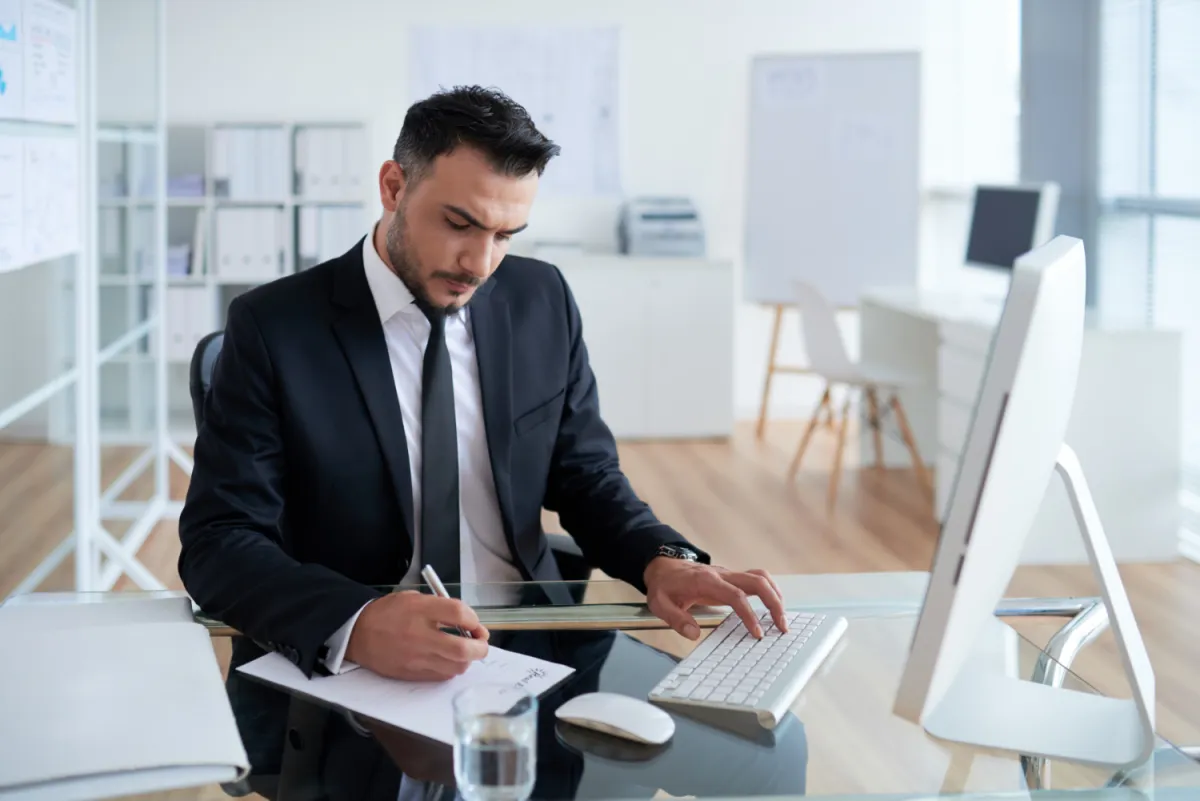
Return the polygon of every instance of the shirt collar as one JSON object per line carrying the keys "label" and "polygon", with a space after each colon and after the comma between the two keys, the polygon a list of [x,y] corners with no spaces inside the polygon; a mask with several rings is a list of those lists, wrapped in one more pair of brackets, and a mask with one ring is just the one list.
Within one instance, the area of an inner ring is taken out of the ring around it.
{"label": "shirt collar", "polygon": [[[365,236],[363,247],[363,260],[366,278],[381,320],[384,324],[397,314],[402,312],[419,314],[424,317],[416,303],[415,298],[403,281],[389,268],[378,253],[374,244],[375,226]],[[460,321],[465,323],[467,318],[467,309],[463,308],[447,318],[449,322]]]}

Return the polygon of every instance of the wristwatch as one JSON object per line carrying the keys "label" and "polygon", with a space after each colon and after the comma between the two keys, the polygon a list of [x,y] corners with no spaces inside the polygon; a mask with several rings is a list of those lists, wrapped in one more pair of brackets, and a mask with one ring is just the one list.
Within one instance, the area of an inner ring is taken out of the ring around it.
{"label": "wristwatch", "polygon": [[660,556],[694,562],[699,561],[699,555],[693,550],[684,546],[668,545],[664,544],[659,547],[655,556]]}

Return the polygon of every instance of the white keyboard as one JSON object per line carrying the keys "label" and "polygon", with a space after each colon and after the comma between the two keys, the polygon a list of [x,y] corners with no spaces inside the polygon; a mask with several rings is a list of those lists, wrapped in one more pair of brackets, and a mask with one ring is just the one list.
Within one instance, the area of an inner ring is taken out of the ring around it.
{"label": "white keyboard", "polygon": [[847,628],[846,618],[803,612],[787,612],[788,634],[783,634],[773,625],[769,611],[760,616],[764,637],[757,641],[737,616],[732,613],[650,692],[648,700],[666,706],[753,713],[762,727],[770,729],[778,725],[807,682],[830,653]]}

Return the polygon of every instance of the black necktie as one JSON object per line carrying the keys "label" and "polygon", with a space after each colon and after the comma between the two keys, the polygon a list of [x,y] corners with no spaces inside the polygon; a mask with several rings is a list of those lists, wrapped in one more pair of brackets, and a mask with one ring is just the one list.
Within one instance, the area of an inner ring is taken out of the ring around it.
{"label": "black necktie", "polygon": [[431,308],[422,303],[420,307],[430,321],[431,329],[424,355],[422,393],[421,549],[423,561],[433,567],[444,584],[457,584],[460,580],[459,543],[459,482],[454,394],[450,359],[445,336],[446,314],[441,310]]}

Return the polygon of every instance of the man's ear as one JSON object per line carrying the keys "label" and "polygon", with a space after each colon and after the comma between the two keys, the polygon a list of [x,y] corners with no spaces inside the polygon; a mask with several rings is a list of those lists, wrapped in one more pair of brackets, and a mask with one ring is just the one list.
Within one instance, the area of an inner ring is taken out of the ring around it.
{"label": "man's ear", "polygon": [[397,162],[390,160],[381,164],[378,180],[381,204],[386,211],[395,212],[400,205],[408,182],[403,169]]}

